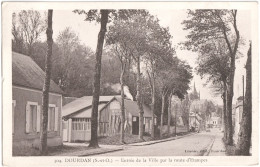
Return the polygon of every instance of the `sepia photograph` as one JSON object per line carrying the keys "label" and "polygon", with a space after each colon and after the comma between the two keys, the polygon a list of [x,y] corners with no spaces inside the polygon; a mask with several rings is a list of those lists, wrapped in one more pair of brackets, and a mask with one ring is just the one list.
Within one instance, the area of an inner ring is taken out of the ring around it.
{"label": "sepia photograph", "polygon": [[[257,2],[231,3],[226,7],[220,3],[187,2],[183,3],[158,3],[118,2],[44,3],[2,3],[4,23],[2,43],[3,43],[2,62],[7,64],[3,68],[3,78],[11,78],[3,81],[3,117],[9,117],[3,123],[3,152],[9,152],[3,158],[5,166],[19,166],[18,158],[35,167],[37,162],[49,161],[49,165],[104,165],[170,165],[180,164],[185,165],[210,165],[227,164],[240,165],[242,156],[247,160],[241,164],[254,165],[258,164],[258,61],[258,25]],[[42,166],[46,163],[38,163]]]}

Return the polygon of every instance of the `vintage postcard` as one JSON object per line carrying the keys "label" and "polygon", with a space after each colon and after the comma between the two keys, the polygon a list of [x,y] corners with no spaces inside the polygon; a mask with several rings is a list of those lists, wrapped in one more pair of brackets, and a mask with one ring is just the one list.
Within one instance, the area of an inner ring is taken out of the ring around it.
{"label": "vintage postcard", "polygon": [[3,148],[3,166],[165,166],[258,165],[259,161],[259,94],[259,77],[258,2],[2,2],[2,60]]}

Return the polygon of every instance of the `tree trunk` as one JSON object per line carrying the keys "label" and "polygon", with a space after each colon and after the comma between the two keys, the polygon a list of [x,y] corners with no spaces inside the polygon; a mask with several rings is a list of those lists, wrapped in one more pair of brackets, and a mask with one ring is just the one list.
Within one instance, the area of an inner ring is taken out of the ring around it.
{"label": "tree trunk", "polygon": [[152,122],[151,137],[154,138],[155,136],[155,132],[153,131],[155,131],[154,127],[155,121],[154,123],[155,116],[154,118],[155,112],[155,81],[154,74],[152,74],[152,102],[151,106],[152,114]]}
{"label": "tree trunk", "polygon": [[47,37],[47,53],[45,63],[45,73],[46,73],[44,82],[42,100],[42,111],[40,133],[40,148],[41,155],[47,155],[48,151],[47,146],[47,130],[48,118],[49,98],[50,79],[51,77],[51,67],[52,47],[53,41],[52,36],[53,32],[52,27],[52,20],[53,10],[48,10],[48,25],[46,33]]}
{"label": "tree trunk", "polygon": [[227,94],[226,98],[227,112],[227,137],[226,144],[229,145],[233,145],[233,133],[232,116],[232,107],[233,91],[234,74],[235,72],[235,59],[231,58],[231,69],[229,77],[229,81],[227,85]]}
{"label": "tree trunk", "polygon": [[246,66],[246,83],[245,102],[244,102],[242,118],[240,125],[240,129],[239,133],[238,142],[237,146],[236,155],[250,155],[249,151],[250,149],[251,142],[252,126],[252,92],[251,83],[252,79],[251,68],[251,44],[250,42],[250,47],[248,52],[248,56]]}
{"label": "tree trunk", "polygon": [[175,109],[175,133],[174,133],[176,137],[177,135],[177,109]]}
{"label": "tree trunk", "polygon": [[223,93],[223,120],[224,134],[224,141],[227,141],[227,128],[228,130],[227,126],[228,128],[227,119],[227,110],[226,97],[227,89],[226,82],[223,82],[224,87],[223,90],[224,88]]}
{"label": "tree trunk", "polygon": [[143,141],[143,132],[144,134],[143,125],[143,112],[144,114],[143,109],[142,101],[141,86],[141,78],[140,63],[140,57],[137,57],[137,92],[136,97],[138,105],[139,111],[139,139],[142,139]]}
{"label": "tree trunk", "polygon": [[162,138],[163,124],[164,108],[165,104],[165,96],[163,93],[162,98],[162,102],[161,115],[160,129],[160,138]]}
{"label": "tree trunk", "polygon": [[100,91],[100,87],[101,69],[101,62],[103,47],[106,30],[106,26],[108,21],[108,10],[101,10],[101,27],[100,31],[98,35],[98,40],[96,52],[95,57],[96,57],[95,70],[94,80],[93,91],[92,109],[91,126],[91,138],[90,142],[89,147],[99,147],[98,142],[98,137],[97,133],[98,127],[98,108]]}
{"label": "tree trunk", "polygon": [[229,145],[233,145],[233,135],[232,116],[232,105],[233,93],[233,89],[235,70],[235,60],[239,42],[240,36],[240,34],[237,28],[236,18],[237,12],[237,10],[233,10],[232,12],[233,18],[233,24],[232,22],[236,35],[235,43],[233,49],[228,38],[225,25],[223,27],[223,32],[224,38],[228,47],[229,52],[231,61],[230,62],[230,71],[228,76],[227,89],[226,103],[227,107],[226,106],[227,114],[227,137],[226,144]]}
{"label": "tree trunk", "polygon": [[[189,133],[190,130],[190,126],[189,128],[190,124],[190,121],[189,116],[190,110],[189,112],[190,108],[190,103],[188,100],[187,105],[187,110],[184,112],[188,112],[186,113],[187,115],[187,130]],[[187,96],[187,98],[188,98],[188,97]]]}
{"label": "tree trunk", "polygon": [[28,56],[31,57],[34,61],[34,58],[32,54],[32,50],[33,48],[31,43],[29,44],[28,45]]}
{"label": "tree trunk", "polygon": [[168,106],[168,119],[167,122],[168,120],[167,125],[167,133],[169,137],[170,135],[170,130],[171,116],[171,104],[172,92],[169,96],[169,97],[168,101],[169,99]]}
{"label": "tree trunk", "polygon": [[121,136],[120,140],[122,144],[126,143],[124,141],[124,132],[125,118],[125,114],[124,99],[124,78],[125,68],[126,64],[121,64],[121,73],[120,77],[121,91],[121,100],[122,98],[121,107]]}

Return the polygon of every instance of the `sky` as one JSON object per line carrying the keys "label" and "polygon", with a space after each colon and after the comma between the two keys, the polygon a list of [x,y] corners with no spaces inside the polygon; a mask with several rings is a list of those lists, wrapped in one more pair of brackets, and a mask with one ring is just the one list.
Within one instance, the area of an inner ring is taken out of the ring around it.
{"label": "sky", "polygon": [[[71,27],[72,30],[78,35],[81,42],[90,47],[94,50],[96,50],[97,40],[98,33],[100,28],[100,25],[94,22],[88,22],[84,21],[84,15],[79,15],[67,10],[57,10],[53,12],[53,37],[55,41],[59,33],[67,27]],[[170,32],[173,37],[172,43],[176,50],[176,54],[178,58],[186,61],[192,68],[196,68],[196,60],[198,56],[197,53],[186,50],[182,50],[178,47],[178,43],[186,41],[186,35],[189,33],[183,29],[182,21],[187,18],[187,10],[149,10],[150,13],[157,16],[160,21],[160,24],[164,27],[169,27]],[[250,11],[238,11],[237,20],[238,28],[243,39],[244,39],[245,43],[240,49],[241,54],[242,52],[242,57],[236,61],[236,69],[234,85],[234,103],[236,98],[242,95],[242,75],[245,75],[245,70],[244,66],[246,62],[247,52],[249,45],[249,40],[251,40],[251,34],[250,29],[251,22]],[[191,92],[193,89],[194,82],[198,91],[200,91],[201,99],[206,99],[211,100],[218,105],[222,105],[222,99],[218,96],[213,95],[212,91],[209,86],[205,86],[205,80],[200,78],[193,69],[193,79],[191,82]]]}

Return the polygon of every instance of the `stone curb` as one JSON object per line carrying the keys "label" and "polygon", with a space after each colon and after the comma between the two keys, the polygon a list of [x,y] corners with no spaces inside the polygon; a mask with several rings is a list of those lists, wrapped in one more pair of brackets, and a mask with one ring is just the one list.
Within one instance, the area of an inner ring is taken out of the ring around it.
{"label": "stone curb", "polygon": [[158,140],[149,142],[135,143],[131,144],[127,144],[127,146],[139,146],[150,145],[163,142],[174,140],[178,139],[192,135],[196,134],[198,133],[192,133],[185,135],[181,136],[173,137],[166,139]]}
{"label": "stone curb", "polygon": [[207,150],[202,156],[208,156],[212,148],[216,138],[215,136],[214,138],[210,144],[208,145]]}

